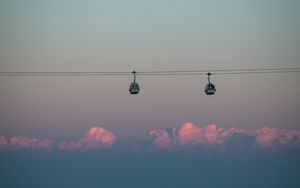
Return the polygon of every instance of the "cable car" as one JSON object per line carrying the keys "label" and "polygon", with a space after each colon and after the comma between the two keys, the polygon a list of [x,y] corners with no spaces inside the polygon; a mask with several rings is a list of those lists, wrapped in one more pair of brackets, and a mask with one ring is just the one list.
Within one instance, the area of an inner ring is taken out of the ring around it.
{"label": "cable car", "polygon": [[216,91],[215,85],[214,84],[210,82],[210,77],[211,73],[207,73],[208,77],[208,84],[206,85],[205,90],[206,95],[214,95]]}
{"label": "cable car", "polygon": [[130,84],[129,89],[130,94],[134,95],[139,94],[140,89],[138,83],[136,81],[136,71],[133,71],[132,73],[134,76],[134,81]]}

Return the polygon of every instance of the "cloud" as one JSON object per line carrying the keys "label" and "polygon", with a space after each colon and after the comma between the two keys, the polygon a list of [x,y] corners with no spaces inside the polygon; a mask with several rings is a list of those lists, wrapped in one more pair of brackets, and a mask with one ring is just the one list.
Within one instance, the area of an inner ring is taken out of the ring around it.
{"label": "cloud", "polygon": [[275,145],[283,146],[292,145],[296,145],[300,144],[300,133],[299,131],[291,130],[287,130],[275,128],[261,127],[263,128],[258,129],[255,131],[256,135],[256,141],[259,145],[260,147],[264,148],[269,147]]}
{"label": "cloud", "polygon": [[0,136],[0,149],[6,148],[4,147],[7,145],[7,141],[5,136],[1,135]]}
{"label": "cloud", "polygon": [[233,128],[225,129],[227,128],[220,128],[213,124],[205,126],[197,126],[190,122],[188,122],[182,125],[182,126],[170,129],[159,129],[151,130],[149,134],[152,140],[152,145],[157,148],[175,148],[186,147],[209,146],[215,146],[230,147],[234,146],[245,147],[258,147],[262,148],[294,146],[300,146],[300,131],[264,127],[254,130],[249,130]]}
{"label": "cloud", "polygon": [[158,130],[153,130],[149,132],[150,136],[154,138],[154,144],[159,147],[161,148],[165,148],[169,146],[171,143],[172,139],[168,132],[166,130],[160,129]]}
{"label": "cloud", "polygon": [[41,139],[36,138],[32,138],[25,136],[13,136],[8,139],[4,135],[0,135],[0,150],[6,147],[18,149],[46,149],[46,150],[55,148],[62,150],[93,150],[107,148],[111,148],[115,142],[116,139],[115,134],[101,127],[92,127],[86,131],[83,137],[76,141],[72,140],[67,140],[59,142],[56,142],[57,144],[52,140],[47,138]]}
{"label": "cloud", "polygon": [[[300,131],[266,127],[262,127],[255,130],[251,130],[232,128],[226,128],[218,127],[214,124],[203,126],[196,125],[190,122],[188,122],[178,127],[167,129],[154,129],[149,132],[149,142],[143,144],[139,143],[137,146],[142,149],[146,146],[146,148],[156,148],[165,149],[184,148],[209,147],[232,148],[259,148],[263,149],[270,148],[300,147]],[[24,136],[14,136],[7,139],[4,135],[0,135],[0,149],[6,148],[35,149],[51,149],[55,148],[61,150],[93,150],[111,148],[114,144],[116,140],[115,134],[101,127],[92,127],[86,131],[83,137],[77,140],[66,140],[59,142],[55,142],[52,140],[47,138],[41,139]]]}
{"label": "cloud", "polygon": [[149,134],[153,139],[153,143],[156,147],[163,148],[175,146],[195,146],[207,144],[212,145],[219,145],[224,143],[231,135],[236,134],[244,134],[247,132],[241,128],[240,130],[233,128],[229,129],[219,128],[214,124],[208,125],[203,127],[197,126],[190,122],[188,122],[179,127],[167,130],[161,129],[155,130],[151,130]]}
{"label": "cloud", "polygon": [[9,139],[9,144],[11,147],[20,148],[29,148],[44,149],[48,149],[52,148],[52,145],[53,141],[49,139],[43,139],[31,138],[24,136],[14,136]]}
{"label": "cloud", "polygon": [[63,141],[58,144],[58,149],[65,150],[79,150],[77,149],[84,150],[93,150],[107,148],[111,148],[114,143],[115,143],[115,138],[116,140],[115,134],[101,127],[93,127],[88,130],[87,130],[85,134],[82,138],[77,141]]}

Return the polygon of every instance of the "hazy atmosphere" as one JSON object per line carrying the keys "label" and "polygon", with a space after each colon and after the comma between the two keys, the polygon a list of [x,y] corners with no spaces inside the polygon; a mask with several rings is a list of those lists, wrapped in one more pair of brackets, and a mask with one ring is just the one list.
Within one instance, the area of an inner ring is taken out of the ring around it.
{"label": "hazy atmosphere", "polygon": [[[0,187],[184,187],[299,187],[300,161],[300,72],[262,74],[216,74],[212,71],[211,81],[216,85],[216,95],[208,96],[204,91],[207,81],[207,75],[138,75],[144,71],[181,71],[208,70],[300,68],[300,1],[286,0],[220,1],[172,0],[85,1],[57,0],[45,1],[0,0]],[[129,72],[137,70],[137,81],[141,89],[139,95],[130,95],[128,88],[133,79],[133,75],[87,76],[25,76],[19,75],[2,76],[6,72],[107,72],[122,71]]]}

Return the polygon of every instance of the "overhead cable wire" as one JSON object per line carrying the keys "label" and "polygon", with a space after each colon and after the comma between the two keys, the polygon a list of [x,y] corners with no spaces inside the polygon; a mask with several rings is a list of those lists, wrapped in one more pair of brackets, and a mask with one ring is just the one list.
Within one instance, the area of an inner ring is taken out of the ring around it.
{"label": "overhead cable wire", "polygon": [[[234,72],[216,72],[211,74],[216,75],[234,75],[239,74],[243,75],[256,74],[262,74],[283,73],[299,73],[300,71],[300,70],[296,71],[298,70],[293,71],[292,70],[288,71],[252,71]],[[202,72],[204,73],[198,72],[200,73],[141,73],[138,75],[147,76],[191,76],[196,75],[194,76],[201,75],[207,75],[207,73]]]}
{"label": "overhead cable wire", "polygon": [[199,73],[216,72],[245,72],[266,71],[293,71],[291,70],[298,71],[296,70],[300,71],[300,68],[277,68],[267,69],[265,68],[261,69],[255,68],[257,69],[251,68],[249,69],[215,69],[197,70],[174,70],[150,71],[141,71],[138,73],[142,74],[146,74],[165,73]]}
{"label": "overhead cable wire", "polygon": [[[211,72],[215,75],[224,75],[247,74],[259,74],[282,73],[295,73],[300,72],[300,68],[275,68],[271,69],[218,69],[196,70],[167,70],[149,71],[145,71],[137,72],[136,75],[147,76],[179,76],[200,75],[205,75],[209,72]],[[44,71],[39,71],[33,72],[35,71],[25,72],[18,72],[0,72],[0,76],[125,76],[132,75],[132,72],[120,71],[109,72],[101,71],[48,71],[50,72]]]}

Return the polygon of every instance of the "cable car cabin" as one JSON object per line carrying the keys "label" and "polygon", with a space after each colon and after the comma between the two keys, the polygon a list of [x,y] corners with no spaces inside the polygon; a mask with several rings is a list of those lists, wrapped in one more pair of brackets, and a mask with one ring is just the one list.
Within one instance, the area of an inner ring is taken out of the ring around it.
{"label": "cable car cabin", "polygon": [[129,87],[129,91],[131,95],[132,94],[135,95],[139,93],[140,89],[138,83],[136,82],[132,82]]}
{"label": "cable car cabin", "polygon": [[205,91],[206,95],[214,95],[216,91],[214,84],[210,83],[208,83],[205,88]]}

